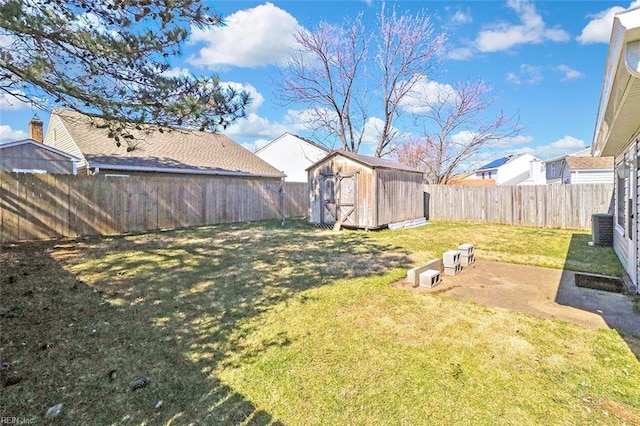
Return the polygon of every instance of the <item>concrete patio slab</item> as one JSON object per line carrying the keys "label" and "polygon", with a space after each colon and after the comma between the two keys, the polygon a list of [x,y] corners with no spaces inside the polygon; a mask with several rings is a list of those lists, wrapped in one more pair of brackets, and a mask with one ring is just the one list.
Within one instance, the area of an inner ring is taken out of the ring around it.
{"label": "concrete patio slab", "polygon": [[598,290],[576,287],[574,272],[547,268],[482,260],[478,260],[455,276],[444,276],[441,284],[433,288],[412,288],[404,283],[398,286],[417,292],[434,293],[487,305],[531,314],[546,318],[552,318],[574,323],[590,329],[605,328],[615,329],[625,335],[640,335],[640,314],[634,312],[631,297],[626,295]]}

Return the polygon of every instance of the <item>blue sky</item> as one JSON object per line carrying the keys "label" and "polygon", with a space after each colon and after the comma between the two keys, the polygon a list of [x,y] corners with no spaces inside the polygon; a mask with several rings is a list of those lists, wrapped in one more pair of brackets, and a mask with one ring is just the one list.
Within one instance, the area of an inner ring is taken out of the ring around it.
{"label": "blue sky", "polygon": [[[434,75],[428,76],[434,90],[463,80],[480,78],[492,87],[499,98],[495,105],[508,114],[519,113],[523,129],[520,136],[488,150],[479,161],[491,159],[507,154],[528,152],[544,160],[577,151],[591,144],[598,105],[613,15],[627,8],[640,6],[640,1],[543,1],[531,2],[511,0],[507,1],[406,1],[386,2],[399,12],[424,10],[432,16],[435,31],[447,33],[447,44]],[[275,65],[284,63],[294,43],[293,34],[300,27],[312,29],[321,21],[338,24],[345,17],[363,13],[365,21],[372,19],[379,10],[380,3],[372,0],[328,1],[297,0],[264,2],[236,0],[210,2],[211,6],[225,17],[227,26],[204,31],[194,30],[182,56],[173,60],[173,72],[201,75],[218,74],[221,80],[250,91],[255,99],[245,118],[226,131],[228,135],[253,151],[286,132],[314,137],[299,121],[301,110],[294,105],[284,106],[274,100]],[[47,123],[49,114],[0,96],[0,141],[27,138],[28,122],[35,112]],[[396,126],[409,136],[418,136],[400,121]],[[373,148],[367,144],[360,152],[371,153]]]}

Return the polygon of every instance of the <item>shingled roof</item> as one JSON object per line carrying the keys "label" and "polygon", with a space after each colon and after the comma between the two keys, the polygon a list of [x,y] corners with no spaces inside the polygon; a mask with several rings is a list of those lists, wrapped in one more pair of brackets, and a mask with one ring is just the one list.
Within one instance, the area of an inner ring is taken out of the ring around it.
{"label": "shingled roof", "polygon": [[337,155],[341,155],[369,167],[373,169],[380,168],[398,170],[422,174],[423,172],[415,168],[403,164],[397,161],[354,153],[349,151],[335,150],[330,153],[324,158],[307,168],[308,170],[325,161],[329,158]]}
{"label": "shingled roof", "polygon": [[282,173],[225,135],[184,129],[166,128],[161,132],[158,126],[150,125],[146,126],[144,131],[134,132],[136,146],[133,151],[127,153],[126,144],[118,148],[113,139],[108,137],[108,129],[98,127],[89,117],[70,110],[54,109],[53,114],[58,116],[91,168],[96,167],[123,170],[243,176],[274,177],[283,177]]}
{"label": "shingled roof", "polygon": [[571,156],[567,156],[566,161],[569,166],[572,170],[584,170],[607,169],[613,169],[614,165],[614,157],[591,157]]}

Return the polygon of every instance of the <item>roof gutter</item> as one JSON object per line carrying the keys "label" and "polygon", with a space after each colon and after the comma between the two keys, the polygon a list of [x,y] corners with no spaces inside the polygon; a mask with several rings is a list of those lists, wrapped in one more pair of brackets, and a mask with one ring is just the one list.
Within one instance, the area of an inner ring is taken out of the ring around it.
{"label": "roof gutter", "polygon": [[[601,156],[609,139],[611,123],[606,123],[604,119],[606,112],[610,107],[614,82],[618,69],[622,66],[631,77],[640,78],[640,40],[632,38],[638,38],[636,32],[640,31],[637,22],[637,13],[640,13],[640,8],[635,8],[618,14],[614,18],[613,27],[605,72],[602,86],[591,151],[592,156]],[[626,98],[629,86],[627,84],[620,99]],[[617,116],[617,111],[613,112]]]}
{"label": "roof gutter", "polygon": [[182,174],[205,175],[227,176],[244,177],[277,178],[279,179],[287,176],[284,173],[276,174],[259,174],[247,172],[223,170],[189,169],[140,166],[114,165],[109,164],[88,162],[88,168],[127,171],[166,173],[177,173]]}

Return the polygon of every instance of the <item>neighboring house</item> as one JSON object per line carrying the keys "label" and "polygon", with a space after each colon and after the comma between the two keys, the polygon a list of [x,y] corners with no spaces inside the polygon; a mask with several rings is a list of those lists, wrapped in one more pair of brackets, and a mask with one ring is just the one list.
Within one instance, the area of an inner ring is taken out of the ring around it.
{"label": "neighboring house", "polygon": [[289,133],[285,133],[256,152],[256,155],[279,170],[283,171],[286,175],[285,180],[295,182],[307,182],[308,176],[306,169],[310,166],[326,156],[330,152],[326,148],[302,137]]}
{"label": "neighboring house", "polygon": [[171,128],[160,129],[156,126],[148,125],[148,129],[135,135],[138,139],[134,143],[135,148],[129,152],[124,142],[119,148],[113,139],[108,136],[109,130],[95,125],[89,117],[72,111],[54,109],[44,140],[46,145],[68,153],[79,158],[78,171],[90,175],[120,176],[125,177],[131,175],[184,176],[193,175],[245,177],[280,180],[284,176],[281,172],[269,164],[224,135],[205,132]]}
{"label": "neighboring house", "polygon": [[531,162],[540,160],[530,154],[523,154],[519,155],[512,155],[495,160],[483,166],[476,170],[475,174],[466,179],[494,179],[496,186],[504,186],[517,185],[530,178],[531,172]]}
{"label": "neighboring house", "polygon": [[562,184],[595,183],[614,183],[614,160],[613,156],[605,157],[566,156],[562,171]]}
{"label": "neighboring house", "polygon": [[545,162],[537,159],[530,161],[530,168],[529,177],[523,181],[517,185],[544,185],[547,183],[546,178],[546,167]]}
{"label": "neighboring house", "polygon": [[43,144],[43,124],[40,119],[34,118],[29,122],[30,139],[27,139],[0,144],[0,171],[4,171],[24,173],[77,174],[77,164],[80,160],[76,157],[65,152]]}
{"label": "neighboring house", "polygon": [[546,161],[545,163],[546,179],[546,183],[550,184],[559,183],[563,183],[563,172],[565,168],[566,158],[570,156],[575,157],[591,156],[591,149],[592,148],[588,147],[583,149],[572,154],[565,155],[554,158]]}
{"label": "neighboring house", "polygon": [[310,188],[310,223],[329,225],[337,223],[349,227],[369,229],[376,229],[390,224],[415,220],[425,217],[424,197],[424,176],[421,171],[392,160],[378,158],[342,151],[334,151],[308,169]]}
{"label": "neighboring house", "polygon": [[613,24],[592,147],[593,156],[614,156],[615,172],[613,245],[616,253],[629,276],[635,291],[639,293],[640,259],[640,229],[639,222],[640,203],[639,199],[640,185],[639,172],[640,158],[640,8],[635,8],[615,15]]}

